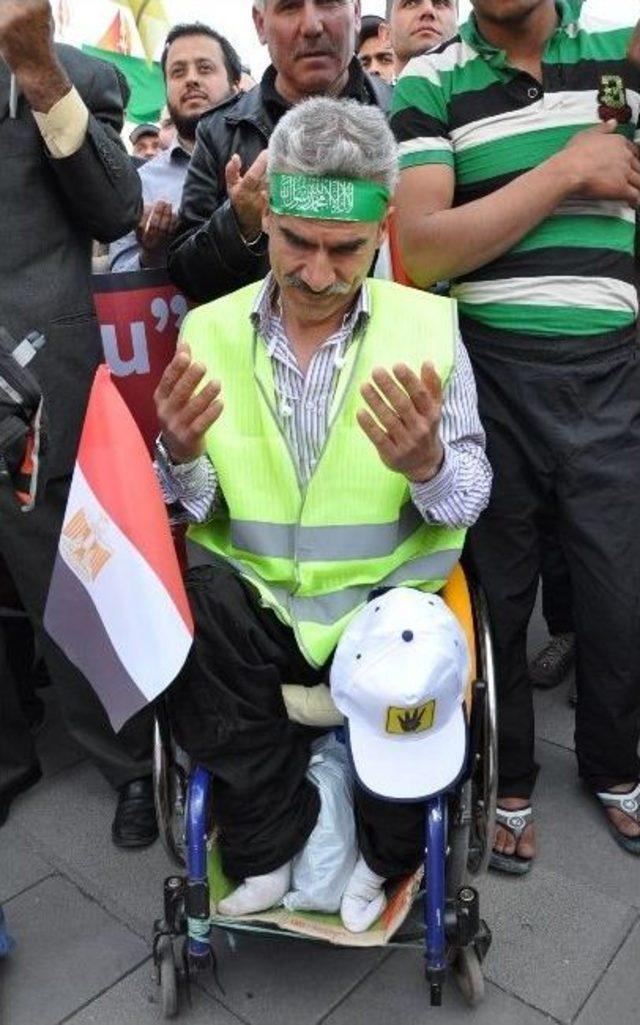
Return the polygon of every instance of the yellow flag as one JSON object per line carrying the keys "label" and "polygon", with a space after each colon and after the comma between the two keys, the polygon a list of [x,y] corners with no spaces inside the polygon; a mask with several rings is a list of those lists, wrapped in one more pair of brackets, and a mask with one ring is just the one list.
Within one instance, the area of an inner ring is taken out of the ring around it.
{"label": "yellow flag", "polygon": [[131,10],[146,55],[149,61],[152,61],[166,37],[171,25],[165,9],[164,0],[119,0],[123,6]]}

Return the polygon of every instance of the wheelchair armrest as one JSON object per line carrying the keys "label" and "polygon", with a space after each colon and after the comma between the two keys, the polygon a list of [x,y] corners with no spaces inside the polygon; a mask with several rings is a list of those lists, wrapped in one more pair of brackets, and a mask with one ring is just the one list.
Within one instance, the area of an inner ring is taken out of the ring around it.
{"label": "wheelchair armrest", "polygon": [[325,684],[321,684],[311,687],[305,687],[301,685],[285,684],[282,688],[282,693],[288,716],[290,720],[302,725],[324,728],[330,728],[342,725],[344,718],[334,705],[329,687]]}

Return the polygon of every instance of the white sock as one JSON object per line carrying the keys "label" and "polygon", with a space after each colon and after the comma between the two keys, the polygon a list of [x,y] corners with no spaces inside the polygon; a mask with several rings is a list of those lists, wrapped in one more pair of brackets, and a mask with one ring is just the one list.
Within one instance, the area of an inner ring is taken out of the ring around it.
{"label": "white sock", "polygon": [[219,903],[218,910],[220,914],[232,917],[254,913],[266,910],[278,905],[290,888],[291,882],[291,860],[271,873],[246,878],[242,884],[231,894]]}
{"label": "white sock", "polygon": [[383,887],[386,880],[371,870],[362,856],[360,856],[343,895],[340,912],[344,926],[350,931],[355,933],[364,932],[374,923],[384,910],[387,902]]}

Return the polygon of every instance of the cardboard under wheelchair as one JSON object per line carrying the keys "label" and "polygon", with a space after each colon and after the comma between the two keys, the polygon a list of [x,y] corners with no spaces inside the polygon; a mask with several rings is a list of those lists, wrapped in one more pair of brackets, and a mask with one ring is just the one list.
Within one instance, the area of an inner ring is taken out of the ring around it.
{"label": "cardboard under wheelchair", "polygon": [[[233,918],[220,915],[213,910],[211,916],[211,925],[241,931],[266,933],[275,932],[294,938],[313,939],[334,945],[350,947],[374,947],[388,945],[406,920],[419,893],[423,872],[422,865],[414,874],[396,883],[389,889],[387,907],[377,921],[363,933],[352,933],[343,926],[339,913],[329,914],[312,911],[295,911],[280,907],[251,915]],[[234,890],[235,884],[225,877],[215,843],[209,852],[208,863],[208,873],[212,909]]]}
{"label": "cardboard under wheelchair", "polygon": [[[154,771],[156,802],[161,837],[169,855],[186,872],[168,877],[164,885],[164,913],[154,926],[154,957],[164,1016],[173,1018],[179,1009],[180,995],[201,972],[217,972],[217,961],[212,942],[213,931],[258,933],[348,947],[419,946],[425,951],[425,972],[432,1006],[440,1006],[446,974],[452,973],[470,1006],[478,1004],[484,996],[483,962],[492,937],[480,915],[479,898],[472,881],[486,870],[490,854],[497,785],[497,739],[494,670],[489,622],[482,590],[467,581],[461,567],[457,567],[441,595],[464,630],[472,659],[465,701],[468,724],[466,760],[463,773],[453,786],[428,798],[425,802],[425,863],[414,875],[388,886],[386,910],[364,934],[347,932],[338,915],[275,908],[254,915],[231,918],[218,915],[217,904],[234,889],[222,870],[210,808],[211,774],[200,766],[187,767],[173,741],[165,705],[161,703],[156,716]],[[331,729],[341,721],[326,687],[312,688],[313,696],[292,686],[282,688],[289,716],[304,724]],[[423,922],[416,914],[421,902]]]}

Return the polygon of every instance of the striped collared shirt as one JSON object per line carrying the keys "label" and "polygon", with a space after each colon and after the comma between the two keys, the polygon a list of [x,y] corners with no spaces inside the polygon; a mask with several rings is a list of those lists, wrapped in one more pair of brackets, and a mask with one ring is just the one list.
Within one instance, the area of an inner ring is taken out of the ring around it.
{"label": "striped collared shirt", "polygon": [[[260,291],[251,314],[252,322],[272,361],[278,419],[291,451],[300,480],[307,484],[324,445],[330,425],[330,407],[348,347],[359,343],[370,316],[369,292],[365,283],[339,329],[315,351],[305,375],[301,372],[293,349],[287,337],[278,300],[277,284],[270,273]],[[440,433],[445,455],[442,467],[436,476],[425,484],[411,484],[412,501],[427,522],[459,527],[472,525],[488,502],[492,473],[484,451],[485,437],[478,413],[475,383],[466,350],[458,338],[455,367],[445,392]],[[205,522],[212,514],[220,497],[214,468],[206,455],[191,463],[175,466],[158,459],[155,465],[159,481],[174,522]]]}
{"label": "striped collared shirt", "polygon": [[251,316],[255,330],[266,345],[273,367],[275,387],[275,399],[281,425],[294,458],[299,478],[306,486],[320,457],[328,432],[330,407],[347,349],[358,341],[369,318],[369,302],[367,289],[363,288],[337,331],[315,351],[305,375],[300,370],[296,356],[286,335],[275,280],[269,274],[258,297]]}

